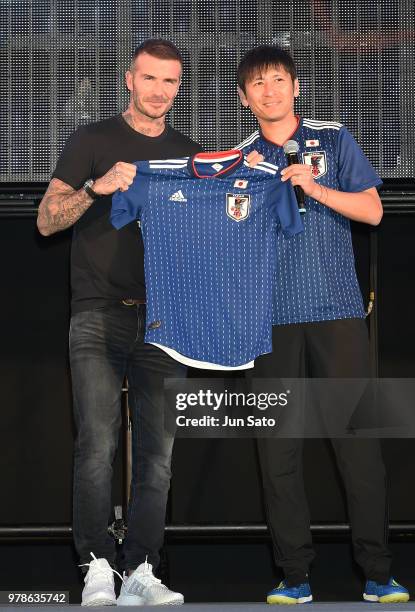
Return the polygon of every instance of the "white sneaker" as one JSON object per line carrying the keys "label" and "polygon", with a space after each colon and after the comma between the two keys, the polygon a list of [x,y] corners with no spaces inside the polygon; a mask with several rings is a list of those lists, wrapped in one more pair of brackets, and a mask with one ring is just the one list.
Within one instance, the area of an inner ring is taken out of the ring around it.
{"label": "white sneaker", "polygon": [[152,565],[144,561],[128,578],[124,573],[124,578],[117,604],[119,606],[150,605],[180,605],[184,603],[184,599],[182,594],[171,591],[154,576],[152,570]]}
{"label": "white sneaker", "polygon": [[114,578],[113,574],[116,573],[121,577],[116,571],[112,569],[107,560],[104,558],[97,559],[91,551],[93,559],[90,563],[80,565],[88,566],[89,569],[84,579],[85,585],[82,594],[82,606],[99,606],[116,605],[116,598],[114,588]]}

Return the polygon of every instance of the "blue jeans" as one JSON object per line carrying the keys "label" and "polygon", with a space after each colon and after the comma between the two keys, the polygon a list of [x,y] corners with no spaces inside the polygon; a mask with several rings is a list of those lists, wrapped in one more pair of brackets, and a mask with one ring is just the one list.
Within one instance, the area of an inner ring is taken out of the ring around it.
{"label": "blue jeans", "polygon": [[128,531],[123,548],[123,569],[134,569],[148,557],[148,562],[157,567],[164,536],[166,505],[171,476],[170,467],[174,436],[166,433],[164,426],[164,400],[163,393],[164,379],[170,377],[178,378],[186,376],[186,368],[152,345],[144,343],[145,321],[145,305],[126,306],[121,303],[75,314],[71,319],[70,336],[70,354],[75,422],[77,431],[74,454],[73,527],[74,540],[81,564],[90,561],[91,550],[97,558],[106,558],[112,565],[115,560],[115,543],[107,531],[111,508],[112,466],[118,442],[121,419],[120,402],[123,379],[127,375],[129,386],[129,403],[133,426],[132,443],[132,477],[128,515]]}

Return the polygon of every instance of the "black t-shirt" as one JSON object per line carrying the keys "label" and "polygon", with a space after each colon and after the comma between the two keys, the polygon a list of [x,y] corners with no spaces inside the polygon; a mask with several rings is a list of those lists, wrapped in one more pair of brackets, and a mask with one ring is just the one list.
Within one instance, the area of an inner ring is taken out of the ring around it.
{"label": "black t-shirt", "polygon": [[[73,230],[71,261],[72,314],[103,306],[109,302],[129,298],[145,298],[144,271],[144,252],[141,234],[136,223],[132,223],[118,231],[108,222],[112,199],[112,195],[99,197],[74,225]],[[159,137],[147,137],[131,128],[120,114],[111,118],[79,128],[68,140],[60,157],[53,175],[78,191],[88,178],[99,179],[118,161],[131,163],[142,160],[172,158],[195,154],[201,150],[200,145],[168,126]]]}

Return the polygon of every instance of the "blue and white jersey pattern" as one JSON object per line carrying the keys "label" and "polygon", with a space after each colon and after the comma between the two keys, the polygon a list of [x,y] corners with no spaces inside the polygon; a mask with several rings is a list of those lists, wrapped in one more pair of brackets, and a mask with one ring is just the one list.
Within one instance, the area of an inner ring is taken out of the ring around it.
{"label": "blue and white jersey pattern", "polygon": [[[304,232],[287,241],[277,237],[277,255],[274,279],[273,324],[285,324],[351,318],[363,318],[365,315],[361,293],[356,275],[349,220],[313,199],[307,196],[304,219]],[[381,180],[348,130],[342,124],[332,121],[320,121],[308,119],[299,119],[298,127],[291,139],[298,141],[300,162],[311,165],[314,178],[321,184],[340,191],[358,192],[381,184]],[[256,131],[237,147],[247,154],[254,149],[260,152],[265,160],[282,168],[287,166],[283,148],[267,140],[260,131]]]}
{"label": "blue and white jersey pattern", "polygon": [[160,347],[180,362],[200,368],[217,369],[245,369],[253,366],[254,357],[271,351],[272,274],[275,267],[277,224],[287,237],[302,231],[302,224],[292,187],[280,182],[278,168],[272,163],[264,162],[251,169],[239,150],[184,158],[136,162],[137,172],[134,182],[126,192],[117,192],[113,197],[111,220],[116,229],[139,218],[145,246],[145,272],[147,299],[147,320],[145,341]]}

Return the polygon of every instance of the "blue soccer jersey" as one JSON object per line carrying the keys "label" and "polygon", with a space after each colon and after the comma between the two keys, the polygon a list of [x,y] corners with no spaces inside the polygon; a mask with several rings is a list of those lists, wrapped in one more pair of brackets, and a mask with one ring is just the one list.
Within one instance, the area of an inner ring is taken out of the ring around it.
{"label": "blue soccer jersey", "polygon": [[271,351],[272,272],[275,268],[277,223],[286,237],[302,231],[302,224],[292,187],[280,181],[278,167],[265,161],[250,169],[240,150],[184,158],[136,162],[137,173],[133,183],[127,191],[114,193],[111,218],[114,227],[119,228],[139,218],[145,246],[145,274],[147,298],[147,320],[145,341],[160,347],[180,362],[200,368],[223,369],[241,369],[252,367],[255,357]]}
{"label": "blue soccer jersey", "polygon": [[[306,197],[306,213],[303,219],[305,231],[288,242],[277,237],[277,255],[274,279],[273,319],[274,325],[351,318],[363,318],[365,315],[361,293],[356,275],[349,220],[313,199]],[[359,192],[381,184],[381,180],[348,130],[339,123],[299,118],[298,128],[290,138],[299,143],[299,161],[310,165],[315,180],[327,187],[346,192]],[[256,131],[237,147],[246,154],[255,149],[264,156],[265,160],[282,168],[287,165],[283,148],[267,140],[260,131]]]}

